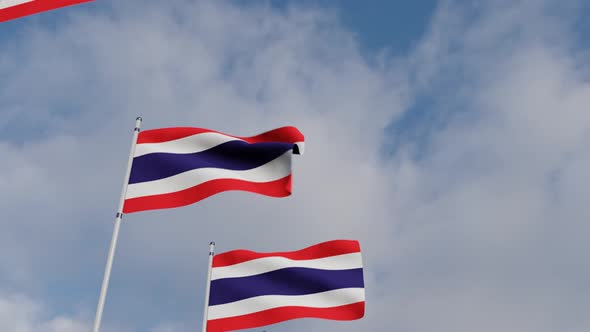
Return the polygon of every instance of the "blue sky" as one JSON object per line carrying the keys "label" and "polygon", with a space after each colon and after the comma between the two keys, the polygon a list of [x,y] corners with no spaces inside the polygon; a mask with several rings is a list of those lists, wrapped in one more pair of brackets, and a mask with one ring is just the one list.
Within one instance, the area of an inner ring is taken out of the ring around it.
{"label": "blue sky", "polygon": [[466,2],[460,1],[337,1],[109,1],[105,0],[1,24],[0,37],[0,238],[0,331],[85,331],[91,328],[135,116],[142,115],[145,128],[193,125],[246,136],[287,124],[297,126],[306,136],[306,155],[294,158],[294,195],[283,200],[242,193],[225,193],[188,207],[129,215],[124,219],[103,320],[105,332],[184,332],[200,325],[208,242],[215,239],[221,252],[239,248],[261,251],[285,251],[336,238],[356,238],[362,243],[367,289],[367,316],[356,322],[297,320],[265,329],[269,331],[451,331],[585,332],[590,328],[588,279],[589,193],[590,94],[587,33],[590,8],[584,1],[535,0]]}
{"label": "blue sky", "polygon": [[[276,8],[284,9],[291,5],[314,7],[335,11],[339,17],[341,23],[357,35],[362,52],[372,53],[388,49],[395,53],[403,53],[408,51],[424,33],[428,26],[428,22],[436,7],[436,1],[427,0],[416,2],[375,0],[368,3],[350,0],[342,1],[269,1]],[[246,1],[235,1],[242,5],[249,3]]]}

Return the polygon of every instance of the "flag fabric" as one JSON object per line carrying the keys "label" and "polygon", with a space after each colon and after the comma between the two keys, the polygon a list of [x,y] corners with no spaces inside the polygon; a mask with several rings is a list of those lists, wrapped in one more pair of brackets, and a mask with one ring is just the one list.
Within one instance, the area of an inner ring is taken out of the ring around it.
{"label": "flag fabric", "polygon": [[365,306],[365,295],[362,260],[359,241],[349,240],[335,240],[322,243],[297,251],[269,253],[260,253],[244,250],[236,250],[217,255],[213,259],[208,309],[207,332],[231,331],[259,327],[299,318],[317,318],[342,321],[359,319],[364,316]]}
{"label": "flag fabric", "polygon": [[291,195],[291,164],[292,154],[303,154],[304,137],[297,128],[288,126],[279,128],[251,137],[238,137],[207,129],[187,127],[161,128],[139,132],[123,209],[124,214],[148,210],[172,208],[188,205],[224,191],[237,190],[246,191],[273,197],[283,197]]}
{"label": "flag fabric", "polygon": [[22,17],[60,8],[92,1],[94,0],[0,0],[0,22],[16,19]]}

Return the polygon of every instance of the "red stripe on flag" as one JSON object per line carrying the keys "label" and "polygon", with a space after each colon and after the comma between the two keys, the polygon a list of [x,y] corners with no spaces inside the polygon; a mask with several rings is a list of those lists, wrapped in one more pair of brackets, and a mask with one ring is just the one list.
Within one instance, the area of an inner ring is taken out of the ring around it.
{"label": "red stripe on flag", "polygon": [[245,250],[235,250],[215,255],[213,261],[213,267],[220,267],[232,265],[256,259],[267,257],[283,257],[294,260],[303,260],[316,259],[351,253],[360,252],[360,245],[358,241],[354,240],[333,240],[311,246],[307,248],[295,251],[268,253],[261,253]]}
{"label": "red stripe on flag", "polygon": [[296,128],[291,126],[285,126],[251,137],[240,137],[226,134],[218,131],[200,128],[188,127],[178,127],[154,129],[142,131],[138,136],[137,144],[152,143],[161,143],[207,132],[216,133],[244,140],[249,143],[270,142],[284,142],[288,143],[303,142],[304,138],[303,134]]}
{"label": "red stripe on flag", "polygon": [[359,319],[363,317],[365,312],[365,301],[342,306],[327,308],[291,307],[281,307],[258,312],[251,314],[207,321],[207,332],[221,332],[260,327],[298,318],[318,318],[322,319],[346,321]]}
{"label": "red stripe on flag", "polygon": [[195,203],[208,197],[226,191],[232,191],[234,190],[251,192],[273,197],[285,197],[291,195],[291,174],[281,179],[269,182],[258,183],[241,180],[231,179],[220,179],[212,180],[184,190],[172,193],[133,198],[125,200],[123,212],[128,213],[150,210],[180,207]]}
{"label": "red stripe on flag", "polygon": [[73,5],[95,1],[93,0],[36,0],[5,8],[0,10],[0,22],[4,22],[10,20],[15,19],[26,16],[60,8]]}

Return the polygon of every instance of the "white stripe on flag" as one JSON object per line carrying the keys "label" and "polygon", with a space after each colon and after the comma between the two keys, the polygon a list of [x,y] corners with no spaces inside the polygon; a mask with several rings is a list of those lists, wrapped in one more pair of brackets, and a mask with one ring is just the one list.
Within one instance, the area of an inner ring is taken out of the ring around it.
{"label": "white stripe on flag", "polygon": [[155,195],[172,193],[187,189],[215,179],[231,179],[262,183],[278,180],[291,174],[291,165],[292,151],[287,152],[273,160],[259,167],[247,170],[240,171],[216,168],[201,168],[185,172],[159,180],[131,184],[128,186],[126,199]]}
{"label": "white stripe on flag", "polygon": [[296,267],[301,268],[309,268],[327,270],[344,270],[362,268],[362,261],[361,252],[326,257],[317,259],[303,260],[294,260],[283,257],[265,257],[233,265],[213,268],[211,280],[230,278],[243,277],[260,274],[280,269]]}
{"label": "white stripe on flag", "polygon": [[223,143],[236,140],[242,141],[242,140],[229,136],[218,133],[210,132],[206,132],[174,140],[160,143],[146,143],[138,144],[135,151],[135,157],[137,157],[152,153],[172,153],[181,154],[196,153],[207,150]]}
{"label": "white stripe on flag", "polygon": [[312,294],[295,296],[273,295],[260,296],[221,305],[209,306],[208,313],[208,319],[211,320],[250,314],[270,309],[288,306],[297,306],[315,308],[327,308],[341,306],[365,301],[365,292],[364,288],[345,288]]}
{"label": "white stripe on flag", "polygon": [[14,6],[19,5],[25,3],[35,1],[33,0],[0,0],[0,10],[3,9]]}

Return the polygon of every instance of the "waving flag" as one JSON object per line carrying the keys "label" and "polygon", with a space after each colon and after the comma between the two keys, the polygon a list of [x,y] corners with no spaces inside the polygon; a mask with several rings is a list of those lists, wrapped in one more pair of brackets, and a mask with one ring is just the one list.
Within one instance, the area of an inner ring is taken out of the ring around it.
{"label": "waving flag", "polygon": [[333,320],[353,320],[363,318],[365,309],[365,295],[361,253],[358,241],[348,240],[335,240],[315,245],[298,251],[270,253],[260,253],[244,250],[236,250],[220,254],[214,257],[212,266],[207,326],[207,332],[231,331],[258,327],[298,318],[319,318]]}
{"label": "waving flag", "polygon": [[94,0],[0,0],[0,22],[2,22],[42,12],[68,6],[92,1]]}
{"label": "waving flag", "polygon": [[139,134],[133,160],[123,211],[127,213],[149,210],[179,207],[191,204],[223,191],[236,190],[246,191],[274,197],[284,197],[291,194],[291,161],[293,153],[299,154],[303,153],[304,136],[294,127],[282,127],[253,137],[238,137],[207,129],[186,127],[146,130]]}

